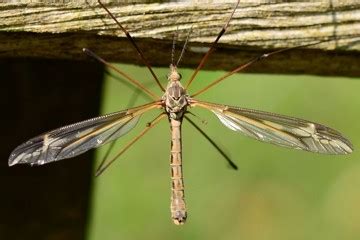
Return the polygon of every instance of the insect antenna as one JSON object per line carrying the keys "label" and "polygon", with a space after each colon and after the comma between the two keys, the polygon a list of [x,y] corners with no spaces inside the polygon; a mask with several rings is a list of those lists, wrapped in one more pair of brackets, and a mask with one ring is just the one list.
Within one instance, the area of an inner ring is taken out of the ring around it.
{"label": "insect antenna", "polygon": [[178,66],[183,56],[187,46],[190,35],[191,34],[193,25],[192,25],[188,32],[187,37],[186,39],[180,55],[176,64],[176,66]]}
{"label": "insect antenna", "polygon": [[233,16],[240,2],[240,0],[238,0],[238,1],[231,14],[229,18],[219,33],[217,37],[213,43],[211,45],[209,49],[206,53],[202,58],[199,64],[194,72],[190,78],[185,88],[186,89],[188,89],[191,84],[202,67],[203,67],[209,56],[215,49],[216,44],[225,32],[229,24],[229,23]]}
{"label": "insect antenna", "polygon": [[178,35],[178,28],[177,26],[176,31],[173,36],[172,50],[171,53],[171,64],[174,66],[175,65],[174,58],[176,47],[176,43]]}
{"label": "insect antenna", "polygon": [[210,143],[225,159],[231,167],[235,170],[239,169],[238,168],[237,166],[223,150],[217,145],[213,139],[209,136],[194,122],[188,117],[185,114],[184,118],[189,121],[190,124],[197,130],[201,133],[201,135],[205,137]]}
{"label": "insect antenna", "polygon": [[116,18],[108,9],[100,0],[98,0],[98,2],[101,6],[110,16],[116,23],[125,34],[128,39],[137,52],[140,58],[147,67],[152,75],[157,84],[163,92],[165,91],[164,87],[162,85],[154,72],[151,67],[151,66],[144,56],[143,52],[141,50],[136,43],[130,34],[120,23]]}

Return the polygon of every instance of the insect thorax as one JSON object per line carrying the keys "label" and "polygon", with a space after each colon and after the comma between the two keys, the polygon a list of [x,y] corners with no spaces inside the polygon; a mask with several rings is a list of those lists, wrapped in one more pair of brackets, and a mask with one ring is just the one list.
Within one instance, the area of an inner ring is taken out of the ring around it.
{"label": "insect thorax", "polygon": [[168,76],[169,83],[168,84],[165,92],[162,98],[164,101],[165,106],[165,110],[168,114],[170,119],[171,118],[177,120],[178,120],[182,119],[183,115],[186,111],[186,108],[188,104],[188,100],[189,96],[187,95],[186,91],[182,85],[179,81],[181,77],[174,66],[170,65],[170,73]]}

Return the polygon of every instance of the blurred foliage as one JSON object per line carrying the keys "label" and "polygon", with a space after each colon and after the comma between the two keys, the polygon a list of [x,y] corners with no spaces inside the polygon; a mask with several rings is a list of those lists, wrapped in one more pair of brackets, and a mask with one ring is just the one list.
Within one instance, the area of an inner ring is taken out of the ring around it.
{"label": "blurred foliage", "polygon": [[[170,134],[168,123],[165,119],[130,149],[110,168],[101,177],[94,179],[95,185],[88,234],[88,240],[133,239],[208,239],[295,240],[306,239],[347,240],[360,239],[360,154],[357,150],[360,144],[360,127],[358,123],[360,116],[360,79],[305,76],[296,76],[249,74],[237,74],[200,96],[202,100],[268,111],[302,118],[325,124],[340,131],[353,142],[355,152],[347,156],[329,156],[282,148],[247,138],[224,127],[212,113],[202,110],[190,109],[202,119],[206,119],[209,123],[203,125],[200,120],[193,118],[232,158],[239,167],[238,171],[232,170],[225,161],[191,125],[185,121],[183,125],[183,154],[186,198],[189,215],[187,223],[183,226],[176,226],[171,222],[169,209],[170,187],[169,154]],[[149,102],[147,98],[139,94],[127,85],[114,80],[108,75],[104,92],[102,112],[107,113],[127,108],[129,104],[134,106]],[[128,65],[118,65],[121,69],[129,73],[161,95],[146,69]],[[154,113],[145,114],[135,129],[119,140],[114,150],[114,154],[128,141],[138,133],[159,111],[154,109]],[[190,89],[190,94],[225,73],[202,71]],[[155,69],[157,75],[162,77],[164,85],[167,69]],[[181,69],[183,79],[188,79],[193,70]],[[97,152],[99,159],[104,156],[107,146]]]}

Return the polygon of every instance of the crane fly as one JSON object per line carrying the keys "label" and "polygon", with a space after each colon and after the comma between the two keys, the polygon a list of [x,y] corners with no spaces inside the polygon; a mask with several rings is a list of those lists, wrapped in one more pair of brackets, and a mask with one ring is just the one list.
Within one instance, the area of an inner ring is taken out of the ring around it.
{"label": "crane fly", "polygon": [[[93,57],[118,73],[153,99],[151,103],[87,120],[53,130],[29,140],[16,148],[9,157],[9,165],[22,164],[40,165],[60,160],[74,157],[91,149],[99,147],[112,141],[124,135],[134,128],[143,114],[153,109],[159,109],[163,111],[152,121],[112,159],[101,163],[96,174],[102,173],[108,166],[162,119],[167,118],[170,124],[171,134],[171,152],[170,157],[171,179],[172,186],[171,191],[171,202],[170,209],[173,222],[178,225],[184,224],[187,218],[187,213],[185,201],[182,167],[182,146],[181,129],[183,118],[187,119],[202,134],[226,157],[221,150],[191,119],[186,116],[189,112],[187,108],[199,107],[209,110],[214,113],[221,123],[231,130],[241,133],[251,138],[285,147],[326,154],[348,154],[352,152],[352,144],[337,131],[323,125],[305,120],[261,111],[201,101],[194,98],[231,75],[244,69],[256,62],[275,54],[291,49],[308,46],[312,44],[278,50],[261,55],[238,67],[213,82],[201,90],[191,95],[187,91],[199,71],[203,67],[209,56],[215,49],[217,43],[226,30],[239,4],[238,0],[228,19],[215,40],[201,60],[198,66],[188,81],[185,87],[180,83],[181,77],[177,67],[186,46],[186,41],[179,59],[176,64],[173,59],[175,45],[173,41],[172,61],[167,78],[168,82],[166,88],[164,88],[141,51],[130,34],[117,20],[114,16],[102,2],[97,0],[101,6],[123,31],[160,88],[164,92],[161,97],[148,89],[141,83],[104,60],[88,49],[84,49],[85,53]],[[232,166],[237,167],[231,160],[227,159]]]}

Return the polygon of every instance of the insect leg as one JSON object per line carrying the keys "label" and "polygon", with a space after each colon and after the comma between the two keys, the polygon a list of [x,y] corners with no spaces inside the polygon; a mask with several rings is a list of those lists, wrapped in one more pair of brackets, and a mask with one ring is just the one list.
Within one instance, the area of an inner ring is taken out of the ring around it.
{"label": "insect leg", "polygon": [[95,174],[95,176],[99,176],[119,157],[128,149],[138,140],[144,135],[159,122],[162,118],[166,116],[166,114],[164,113],[159,114],[156,118],[149,123],[147,125],[138,135],[129,142],[121,149],[119,153],[118,153],[111,159],[106,163],[105,162],[107,161],[102,162],[97,170]]}
{"label": "insect leg", "polygon": [[231,167],[235,170],[239,169],[238,168],[237,166],[223,150],[216,144],[214,140],[210,137],[194,122],[188,117],[185,114],[185,119],[188,120],[191,125],[197,130],[201,133],[201,135],[205,137],[209,142],[225,159]]}
{"label": "insect leg", "polygon": [[311,45],[315,45],[327,41],[322,41],[320,42],[312,43],[304,45],[297,46],[283,49],[273,51],[268,53],[262,54],[241,65],[237,67],[233,70],[227,73],[210,84],[192,95],[191,97],[194,97],[206,91],[210,88],[227,78],[232,75],[240,71],[245,69],[256,62],[260,61],[275,54],[294,49],[311,46]]}
{"label": "insect leg", "polygon": [[237,7],[239,6],[240,0],[238,0],[238,1],[231,14],[229,18],[226,23],[221,30],[218,35],[214,42],[212,43],[209,49],[203,57],[200,62],[198,66],[190,78],[185,88],[187,90],[195,78],[197,74],[204,65],[207,60],[209,56],[215,49],[216,44],[225,32],[229,24],[229,23],[233,16]]}
{"label": "insect leg", "polygon": [[155,94],[152,92],[142,84],[138,81],[134,79],[127,74],[108,62],[106,61],[90,50],[86,48],[83,48],[83,52],[101,62],[105,65],[113,70],[118,73],[140,89],[141,89],[149,95],[152,99],[157,100],[161,98]]}
{"label": "insect leg", "polygon": [[161,84],[159,80],[154,72],[151,67],[149,63],[144,56],[143,53],[134,40],[130,34],[120,23],[116,18],[108,9],[100,0],[98,0],[98,2],[101,6],[110,16],[116,23],[125,34],[128,39],[136,50],[140,58],[147,67],[152,75],[154,79],[162,91],[165,91],[164,87]]}

